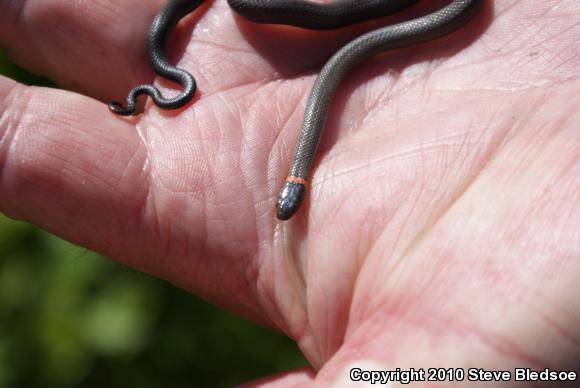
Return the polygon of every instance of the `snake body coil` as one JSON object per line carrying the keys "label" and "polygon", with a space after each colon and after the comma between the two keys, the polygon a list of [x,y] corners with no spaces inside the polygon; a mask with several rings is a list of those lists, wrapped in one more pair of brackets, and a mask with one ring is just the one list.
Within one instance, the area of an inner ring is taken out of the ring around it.
{"label": "snake body coil", "polygon": [[[363,35],[349,43],[332,56],[321,71],[313,87],[306,106],[303,123],[288,176],[279,194],[277,202],[277,217],[281,220],[287,220],[295,213],[303,199],[309,174],[326,120],[332,98],[341,80],[357,63],[377,53],[420,43],[440,37],[458,29],[470,20],[480,8],[484,0],[454,0],[444,7],[428,15],[401,23],[381,28]],[[284,24],[313,29],[332,29],[383,16],[400,10],[413,4],[418,0],[337,0],[327,4],[296,0],[228,0],[231,8],[247,19],[261,23]],[[116,102],[109,103],[109,107],[113,112],[124,115],[133,114],[135,110],[135,98],[141,94],[148,94],[159,107],[169,109],[182,107],[193,98],[196,88],[195,80],[189,73],[170,65],[164,52],[168,34],[182,17],[191,12],[201,4],[204,0],[170,0],[154,19],[149,35],[148,48],[150,63],[157,74],[183,84],[183,92],[170,100],[163,97],[153,85],[140,85],[130,91],[126,107]]]}

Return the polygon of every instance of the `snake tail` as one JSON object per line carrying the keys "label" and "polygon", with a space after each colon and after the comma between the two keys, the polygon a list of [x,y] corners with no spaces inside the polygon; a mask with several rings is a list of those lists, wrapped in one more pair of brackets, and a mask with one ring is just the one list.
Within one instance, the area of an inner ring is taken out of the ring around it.
{"label": "snake tail", "polygon": [[169,98],[163,97],[161,93],[155,86],[146,84],[138,85],[128,93],[126,105],[115,101],[108,103],[109,109],[114,113],[125,116],[135,114],[136,110],[136,101],[139,96],[144,94],[150,96],[155,104],[162,109],[177,109],[186,105],[192,100],[196,92],[197,87],[195,79],[191,74],[170,64],[166,52],[167,41],[170,34],[181,19],[201,5],[204,0],[171,0],[156,15],[151,24],[147,42],[147,49],[150,65],[157,74],[181,85],[183,90],[177,96]]}

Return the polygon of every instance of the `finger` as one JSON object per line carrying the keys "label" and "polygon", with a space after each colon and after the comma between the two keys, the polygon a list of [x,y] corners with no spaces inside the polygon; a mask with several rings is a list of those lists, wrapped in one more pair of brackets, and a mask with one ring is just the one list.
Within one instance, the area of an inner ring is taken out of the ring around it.
{"label": "finger", "polygon": [[35,73],[46,76],[58,84],[70,89],[102,99],[107,100],[124,96],[131,85],[151,78],[152,74],[148,68],[145,52],[146,36],[149,24],[154,14],[161,4],[161,0],[144,1],[140,0],[132,0],[117,2],[108,0],[73,2],[65,0],[38,0],[20,1],[0,0],[0,45],[16,63]]}
{"label": "finger", "polygon": [[308,384],[313,382],[315,375],[315,371],[311,368],[302,368],[284,372],[274,375],[267,376],[244,384],[238,385],[238,388],[261,388],[274,387],[278,388],[295,387]]}
{"label": "finger", "polygon": [[0,211],[14,218],[30,221],[69,240],[109,255],[119,257],[121,245],[125,244],[130,247],[139,223],[140,210],[147,192],[146,151],[132,125],[108,113],[99,102],[67,92],[51,89],[22,86],[4,77],[0,77]]}

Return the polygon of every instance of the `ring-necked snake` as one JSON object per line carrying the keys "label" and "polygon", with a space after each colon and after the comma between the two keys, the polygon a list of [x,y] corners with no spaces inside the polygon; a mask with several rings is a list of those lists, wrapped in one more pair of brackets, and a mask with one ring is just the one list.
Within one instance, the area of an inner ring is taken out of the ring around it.
{"label": "ring-necked snake", "polygon": [[[307,180],[326,119],[329,106],[337,86],[351,68],[364,59],[377,53],[423,42],[443,36],[459,28],[471,19],[480,8],[484,0],[454,0],[444,7],[428,15],[372,31],[353,40],[334,54],[322,69],[315,82],[307,103],[302,126],[287,179],[279,194],[277,202],[277,217],[281,220],[287,220],[296,212],[305,194]],[[336,0],[331,3],[316,3],[298,0],[228,0],[229,6],[242,16],[254,22],[291,25],[312,29],[332,29],[383,16],[397,11],[409,6],[419,0]],[[204,0],[169,0],[153,19],[148,38],[148,49],[150,64],[158,74],[181,84],[184,90],[174,98],[163,98],[158,89],[151,85],[139,85],[129,92],[126,107],[116,102],[110,102],[109,107],[115,114],[128,115],[135,113],[135,98],[142,94],[151,96],[155,104],[164,109],[175,109],[185,105],[195,96],[196,82],[191,74],[170,64],[165,53],[166,39],[179,20],[202,4]]]}

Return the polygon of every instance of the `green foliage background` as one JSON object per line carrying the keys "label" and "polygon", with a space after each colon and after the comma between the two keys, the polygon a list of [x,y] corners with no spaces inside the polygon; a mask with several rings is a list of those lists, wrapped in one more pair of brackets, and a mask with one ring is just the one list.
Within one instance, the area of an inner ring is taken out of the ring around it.
{"label": "green foliage background", "polygon": [[[11,220],[0,214],[0,388],[15,387],[164,387],[227,387],[265,375],[307,365],[292,341],[278,334],[263,329],[217,309],[162,281],[121,266],[87,250],[72,245],[29,224]],[[0,73],[27,84],[50,85],[47,81],[29,74],[15,66],[0,51]]]}

